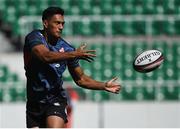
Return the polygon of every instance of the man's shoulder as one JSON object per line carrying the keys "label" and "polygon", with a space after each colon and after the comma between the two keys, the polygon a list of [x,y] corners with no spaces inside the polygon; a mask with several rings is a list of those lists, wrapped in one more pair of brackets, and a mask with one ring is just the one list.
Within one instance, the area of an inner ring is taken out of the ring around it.
{"label": "man's shoulder", "polygon": [[41,30],[36,30],[38,29],[32,31],[26,35],[26,38],[29,37],[39,36],[42,35],[41,32]]}

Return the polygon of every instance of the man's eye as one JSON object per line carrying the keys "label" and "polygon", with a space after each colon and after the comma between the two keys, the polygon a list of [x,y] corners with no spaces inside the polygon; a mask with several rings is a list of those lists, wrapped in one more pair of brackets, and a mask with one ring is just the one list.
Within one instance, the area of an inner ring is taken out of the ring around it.
{"label": "man's eye", "polygon": [[66,23],[64,22],[57,22],[57,24],[61,24],[64,25]]}

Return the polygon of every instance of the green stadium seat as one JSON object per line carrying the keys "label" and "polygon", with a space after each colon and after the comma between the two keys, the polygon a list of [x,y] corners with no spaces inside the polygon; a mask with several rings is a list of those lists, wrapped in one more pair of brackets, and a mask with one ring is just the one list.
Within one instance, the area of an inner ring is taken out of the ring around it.
{"label": "green stadium seat", "polygon": [[100,15],[101,13],[101,8],[100,7],[96,5],[97,6],[92,6],[91,9],[93,15]]}
{"label": "green stadium seat", "polygon": [[174,86],[169,84],[169,85],[166,86],[164,90],[164,93],[166,98],[164,99],[169,100],[178,100],[179,98],[179,86]]}
{"label": "green stadium seat", "polygon": [[73,35],[77,35],[88,36],[92,35],[92,33],[90,27],[90,20],[89,22],[88,18],[86,22],[85,20],[81,22],[82,21],[73,22],[72,25]]}
{"label": "green stadium seat", "polygon": [[132,43],[132,46],[133,50],[132,48],[133,55],[135,55],[139,54],[148,48],[148,46],[146,42],[144,41],[134,41],[134,43]]}
{"label": "green stadium seat", "polygon": [[92,34],[101,35],[106,35],[106,31],[105,26],[106,28],[106,23],[105,22],[107,21],[92,21],[91,23],[90,21],[90,26]]}
{"label": "green stadium seat", "polygon": [[[3,88],[3,102],[11,102],[13,98],[12,97],[10,93],[10,89],[8,88]],[[9,86],[9,85],[10,84],[6,85]]]}
{"label": "green stadium seat", "polygon": [[100,0],[91,0],[91,5],[94,6],[100,6],[102,1]]}
{"label": "green stadium seat", "polygon": [[72,78],[68,70],[66,69],[64,73],[63,74],[63,80],[66,81],[72,81]]}
{"label": "green stadium seat", "polygon": [[160,35],[164,34],[163,29],[164,31],[164,25],[163,27],[164,21],[162,20],[157,20],[159,21],[154,21],[152,24],[152,32],[153,30],[152,34],[155,35]]}
{"label": "green stadium seat", "polygon": [[165,0],[163,6],[164,4],[164,13],[167,14],[175,14],[176,13],[176,9],[175,5],[174,0]]}
{"label": "green stadium seat", "polygon": [[5,11],[6,7],[5,2],[7,1],[5,0],[0,0],[0,12],[3,11],[1,12]]}
{"label": "green stadium seat", "polygon": [[28,6],[28,8],[26,12],[28,14],[25,14],[30,16],[31,15],[37,15],[38,11],[38,8],[34,5],[30,5],[32,6]]}
{"label": "green stadium seat", "polygon": [[138,35],[145,35],[146,33],[146,25],[145,21],[133,21],[132,23],[132,27],[134,31],[135,34]]}
{"label": "green stadium seat", "polygon": [[112,14],[119,15],[117,14],[122,14],[122,10],[121,5],[114,5],[112,9]]}
{"label": "green stadium seat", "polygon": [[110,96],[108,92],[102,91],[91,91],[90,96],[91,94],[91,100],[97,102],[101,101],[105,101],[106,99],[106,101],[110,99]]}
{"label": "green stadium seat", "polygon": [[147,85],[143,87],[144,100],[148,101],[149,100],[154,101],[155,99],[155,87],[150,83],[147,84]]}
{"label": "green stadium seat", "polygon": [[0,65],[0,82],[5,82],[7,79],[9,72],[8,67],[4,65]]}
{"label": "green stadium seat", "polygon": [[134,31],[132,27],[132,21],[112,21],[112,34],[115,35],[134,35]]}
{"label": "green stadium seat", "polygon": [[0,88],[0,102],[4,101],[3,100],[3,90],[1,86]]}
{"label": "green stadium seat", "polygon": [[85,89],[81,88],[77,88],[79,87],[75,88],[75,90],[79,97],[80,97],[79,100],[86,100],[87,99],[86,94],[86,93]]}
{"label": "green stadium seat", "polygon": [[92,8],[90,7],[92,7],[90,2],[92,1],[90,0],[82,0],[78,1],[80,11],[80,15],[88,15],[92,14]]}
{"label": "green stadium seat", "polygon": [[111,45],[107,44],[108,45],[104,45],[103,50],[103,54],[104,52],[103,56],[104,54],[102,62],[103,66],[102,65],[103,69],[103,77],[104,79],[108,79],[112,78],[113,74],[112,71],[113,73],[112,68],[112,63],[113,59],[112,61],[113,58]]}
{"label": "green stadium seat", "polygon": [[113,6],[112,5],[111,0],[105,0],[101,1],[100,7],[101,9],[101,14],[104,15],[111,15],[112,14],[112,10]]}
{"label": "green stadium seat", "polygon": [[95,72],[95,68],[92,73],[92,78],[99,81],[104,81],[103,75],[102,75],[104,70],[103,69],[97,70]]}
{"label": "green stadium seat", "polygon": [[89,76],[93,75],[92,74],[91,70],[92,72],[92,70],[91,66],[92,68],[91,64],[86,62],[87,61],[82,60],[81,62],[80,60],[80,64],[83,69],[86,75],[87,74]]}
{"label": "green stadium seat", "polygon": [[174,20],[168,20],[164,21],[164,33],[167,35],[175,35],[176,34],[174,24]]}
{"label": "green stadium seat", "polygon": [[3,15],[4,13],[3,18],[6,22],[13,23],[16,19],[16,10],[14,6],[9,6],[5,12],[4,11]]}
{"label": "green stadium seat", "polygon": [[125,100],[132,100],[130,101],[135,100],[136,100],[136,88],[133,86],[129,84],[126,84],[126,88],[125,86],[122,91],[121,92],[121,93],[123,97],[122,99]]}
{"label": "green stadium seat", "polygon": [[15,35],[19,35],[22,34],[19,28],[20,26],[20,25],[17,20],[14,22],[13,31],[14,36]]}
{"label": "green stadium seat", "polygon": [[156,14],[164,14],[164,9],[162,5],[157,5],[156,7],[155,5],[154,12]]}
{"label": "green stadium seat", "polygon": [[175,29],[176,32],[176,35],[180,35],[180,29],[178,29],[180,26],[180,20],[176,20],[174,24],[175,24],[176,31]]}
{"label": "green stadium seat", "polygon": [[[65,2],[64,0],[65,10],[65,14],[68,15],[80,15],[80,11],[79,2],[80,1],[76,0],[71,1],[73,0],[69,1],[69,0]],[[58,3],[61,4],[61,2]]]}
{"label": "green stadium seat", "polygon": [[144,79],[147,80],[154,80],[155,76],[154,78],[155,74],[153,71],[145,74],[144,75]]}
{"label": "green stadium seat", "polygon": [[102,80],[103,76],[102,78],[103,74],[102,76],[104,70],[103,67],[103,54],[104,56],[103,48],[103,44],[101,43],[97,43],[99,44],[95,44],[91,45],[91,49],[94,50],[96,50],[96,53],[97,57],[96,57],[94,62],[91,63],[92,70],[91,73],[92,71],[92,76],[93,78],[98,80]]}
{"label": "green stadium seat", "polygon": [[[26,0],[17,0],[19,1],[15,2],[15,5],[14,5],[16,9],[16,15],[18,18],[22,16],[27,15],[27,14],[28,9],[27,11],[28,7],[29,2],[28,4]],[[16,20],[15,22],[17,22]],[[21,6],[20,7],[20,5],[21,5]]]}
{"label": "green stadium seat", "polygon": [[65,10],[65,12],[66,14],[71,15],[80,15],[80,10],[78,6],[76,5],[77,6],[73,6],[68,10],[69,9]]}
{"label": "green stadium seat", "polygon": [[132,12],[133,16],[135,14],[143,14],[144,13],[143,10],[144,12],[143,8],[144,4],[143,5],[143,0],[133,0],[131,4],[133,5],[133,9],[132,7],[133,11]]}
{"label": "green stadium seat", "polygon": [[165,92],[165,87],[161,85],[154,85],[155,89],[155,99],[158,101],[163,101],[165,98],[165,94],[164,90]]}
{"label": "green stadium seat", "polygon": [[15,82],[19,81],[19,76],[15,73],[9,73],[6,81],[9,82]]}
{"label": "green stadium seat", "polygon": [[156,88],[156,99],[160,101],[169,100],[178,100],[179,98],[179,86],[173,85],[169,83],[170,84],[161,85],[157,87]]}
{"label": "green stadium seat", "polygon": [[122,89],[119,94],[110,94],[109,100],[110,99],[112,101],[117,101],[120,102],[118,101],[123,101]]}
{"label": "green stadium seat", "polygon": [[13,87],[9,89],[9,93],[11,96],[11,101],[14,102],[21,101],[25,101],[25,95],[26,97],[25,92],[26,94],[25,89],[25,88],[19,86],[19,87],[15,85],[17,87]]}
{"label": "green stadium seat", "polygon": [[119,77],[121,79],[122,79],[123,71],[123,59],[124,53],[123,55],[124,51],[124,43],[116,42],[115,41],[112,45],[112,58],[113,56],[112,60],[113,64],[112,62],[112,69],[113,75]]}
{"label": "green stadium seat", "polygon": [[154,14],[155,13],[154,10],[153,0],[144,0],[143,6],[143,10],[144,14]]}
{"label": "green stadium seat", "polygon": [[134,10],[133,9],[133,3],[132,5],[133,0],[122,0],[122,8],[121,6],[122,10],[122,14],[132,14]]}
{"label": "green stadium seat", "polygon": [[162,0],[160,0],[156,1],[158,0],[153,0],[154,12],[156,14],[163,14],[164,12],[163,4],[161,4],[165,2]]}
{"label": "green stadium seat", "polygon": [[13,6],[15,3],[15,1],[13,0],[6,0],[5,2],[6,6]]}

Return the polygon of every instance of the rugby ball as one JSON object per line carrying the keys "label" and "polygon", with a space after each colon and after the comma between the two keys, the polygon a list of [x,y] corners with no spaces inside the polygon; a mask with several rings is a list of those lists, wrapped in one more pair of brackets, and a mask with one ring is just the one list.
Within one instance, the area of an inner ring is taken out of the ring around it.
{"label": "rugby ball", "polygon": [[147,50],[143,52],[136,56],[133,62],[133,67],[136,71],[144,73],[150,72],[156,69],[161,65],[164,60],[164,56],[163,56],[162,52],[161,52],[158,50]]}

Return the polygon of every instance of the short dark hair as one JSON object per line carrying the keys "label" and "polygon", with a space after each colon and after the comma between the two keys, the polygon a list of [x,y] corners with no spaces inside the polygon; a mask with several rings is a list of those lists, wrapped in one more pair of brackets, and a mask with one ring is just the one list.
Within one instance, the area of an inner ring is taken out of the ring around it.
{"label": "short dark hair", "polygon": [[48,7],[48,8],[44,10],[42,16],[42,20],[47,20],[47,19],[52,17],[53,15],[58,14],[64,15],[64,10],[62,8],[58,7]]}

